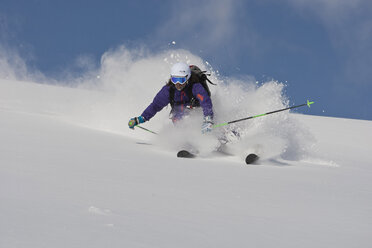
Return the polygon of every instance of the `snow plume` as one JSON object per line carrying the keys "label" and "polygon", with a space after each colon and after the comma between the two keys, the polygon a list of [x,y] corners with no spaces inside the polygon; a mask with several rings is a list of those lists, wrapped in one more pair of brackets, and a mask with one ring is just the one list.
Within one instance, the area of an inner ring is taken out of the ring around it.
{"label": "snow plume", "polygon": [[6,46],[7,45],[0,44],[0,78],[12,80],[35,81],[41,82],[47,80],[44,76],[40,71],[36,70],[30,70],[26,63],[26,60],[20,56],[20,54],[15,50]]}
{"label": "snow plume", "polygon": [[[78,79],[77,85],[82,89],[87,89],[103,93],[104,97],[94,103],[94,107],[90,105],[90,110],[82,113],[76,113],[75,118],[81,120],[86,125],[112,132],[118,132],[128,136],[142,139],[148,138],[154,135],[138,129],[134,131],[127,128],[127,123],[129,118],[141,115],[143,111],[152,101],[157,92],[163,87],[169,78],[170,68],[173,64],[180,61],[184,61],[191,64],[203,65],[203,61],[196,56],[185,50],[170,50],[153,54],[145,48],[131,49],[121,46],[116,49],[111,50],[105,53],[101,59],[101,65],[98,71],[90,72]],[[168,108],[160,112],[149,122],[143,125],[158,132],[169,120],[168,116],[170,109]],[[207,69],[205,64],[202,68]]]}
{"label": "snow plume", "polygon": [[[43,96],[44,100],[48,102],[43,110],[71,123],[76,124],[103,131],[117,133],[134,138],[139,142],[153,143],[165,147],[169,151],[175,151],[181,149],[191,149],[199,152],[201,156],[209,154],[219,148],[221,140],[228,143],[226,152],[234,154],[245,154],[249,152],[256,152],[268,157],[279,156],[286,159],[293,160],[301,159],[307,152],[312,143],[312,137],[287,111],[260,118],[245,121],[223,127],[217,128],[210,134],[201,135],[202,115],[200,110],[196,111],[175,126],[169,118],[170,106],[164,109],[148,122],[142,124],[146,128],[157,132],[161,135],[155,135],[140,129],[131,130],[126,126],[129,119],[140,115],[143,111],[152,101],[157,92],[164,86],[169,77],[170,67],[175,63],[181,61],[200,66],[202,70],[207,70],[212,73],[211,80],[219,86],[210,86],[214,108],[216,124],[222,123],[287,107],[289,102],[284,93],[285,86],[281,83],[274,81],[258,83],[250,76],[238,79],[234,78],[222,77],[207,62],[185,50],[168,50],[153,54],[145,48],[131,49],[121,46],[105,53],[101,59],[101,64],[98,69],[93,67],[81,76],[73,78],[69,75],[67,80],[57,82],[61,85],[75,86],[53,91],[56,95]],[[18,56],[13,63],[4,63],[8,66],[7,75],[17,78],[19,74],[11,70],[18,62],[22,70],[20,74],[26,79],[34,76]]]}
{"label": "snow plume", "polygon": [[[224,127],[222,131],[231,144],[232,153],[245,154],[252,152],[261,154],[262,157],[280,157],[289,160],[297,160],[305,158],[309,156],[309,152],[314,143],[314,139],[302,124],[298,123],[288,110],[278,113],[231,124]],[[256,82],[252,79],[248,78],[244,80],[231,79],[219,87],[214,100],[216,111],[216,119],[218,123],[222,123],[285,108],[289,106],[289,101],[285,95],[285,84],[271,80],[261,83]]]}
{"label": "snow plume", "polygon": [[0,10],[0,79],[44,82],[46,81],[46,77],[37,69],[31,69],[28,64],[33,58],[32,53],[27,50],[26,52],[27,45],[23,44],[20,42],[16,42],[16,37],[15,33],[19,32],[19,27],[17,19],[9,16]]}

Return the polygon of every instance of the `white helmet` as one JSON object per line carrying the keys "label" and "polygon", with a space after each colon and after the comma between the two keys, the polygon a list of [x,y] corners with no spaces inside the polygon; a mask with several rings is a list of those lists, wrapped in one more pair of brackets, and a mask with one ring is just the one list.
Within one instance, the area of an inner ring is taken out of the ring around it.
{"label": "white helmet", "polygon": [[186,81],[188,81],[191,75],[191,70],[189,66],[185,63],[180,62],[175,64],[174,64],[171,69],[171,77],[185,77]]}

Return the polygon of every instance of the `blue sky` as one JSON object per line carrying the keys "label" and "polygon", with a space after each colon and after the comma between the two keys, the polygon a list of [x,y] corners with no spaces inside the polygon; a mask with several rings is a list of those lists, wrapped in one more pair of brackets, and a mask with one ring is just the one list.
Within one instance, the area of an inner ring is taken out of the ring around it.
{"label": "blue sky", "polygon": [[66,70],[80,72],[75,60],[82,56],[88,57],[98,66],[102,54],[108,50],[123,44],[128,47],[145,46],[153,52],[167,49],[171,41],[178,42],[172,47],[186,49],[206,60],[223,75],[229,77],[233,76],[252,75],[259,81],[272,78],[288,84],[286,92],[292,103],[297,104],[304,102],[308,98],[316,101],[311,114],[372,120],[372,104],[371,100],[372,84],[372,0],[279,0],[171,1],[120,1],[76,0],[72,1],[34,0],[0,0],[0,42],[2,49],[15,51],[26,60],[28,66],[42,72],[50,77],[61,77]]}

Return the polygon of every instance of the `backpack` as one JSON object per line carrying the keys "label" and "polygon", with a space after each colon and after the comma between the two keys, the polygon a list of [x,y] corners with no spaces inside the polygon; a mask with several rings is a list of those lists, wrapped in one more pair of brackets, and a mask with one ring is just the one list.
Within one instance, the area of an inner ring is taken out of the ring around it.
{"label": "backpack", "polygon": [[[213,85],[217,85],[213,83],[206,77],[211,75],[211,74],[201,70],[198,66],[194,65],[190,65],[191,72],[191,76],[189,80],[189,85],[185,91],[186,94],[190,100],[191,104],[191,107],[199,107],[200,105],[199,100],[193,96],[192,92],[193,84],[196,83],[201,83],[203,87],[207,92],[210,97],[211,93],[207,83],[208,82]],[[175,104],[174,97],[176,88],[175,87],[173,83],[169,80],[168,85],[170,86],[169,95],[170,104],[172,109],[171,111],[172,113]]]}

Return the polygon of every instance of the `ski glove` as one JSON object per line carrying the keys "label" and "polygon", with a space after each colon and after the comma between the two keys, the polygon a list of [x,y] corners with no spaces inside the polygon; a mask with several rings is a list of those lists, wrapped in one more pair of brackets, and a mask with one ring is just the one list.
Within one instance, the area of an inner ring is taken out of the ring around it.
{"label": "ski glove", "polygon": [[203,134],[209,132],[211,132],[213,127],[213,120],[211,116],[205,116],[204,119],[202,126],[202,132]]}
{"label": "ski glove", "polygon": [[134,129],[134,127],[138,125],[139,124],[144,123],[146,121],[144,117],[142,116],[138,116],[140,117],[131,118],[128,123],[129,128]]}

